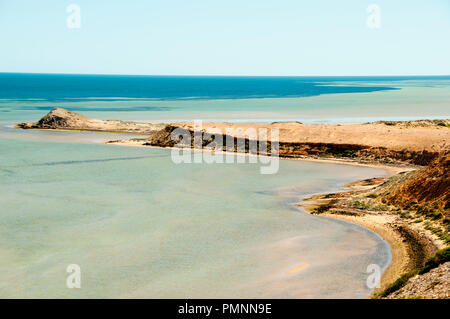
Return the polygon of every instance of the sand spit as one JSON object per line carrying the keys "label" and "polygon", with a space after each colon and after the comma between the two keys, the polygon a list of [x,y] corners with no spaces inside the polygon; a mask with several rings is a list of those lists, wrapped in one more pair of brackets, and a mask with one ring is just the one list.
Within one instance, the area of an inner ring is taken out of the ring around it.
{"label": "sand spit", "polygon": [[[216,148],[216,134],[222,134],[224,142],[227,136],[236,140],[240,138],[245,139],[246,151],[251,140],[246,134],[246,129],[254,129],[258,132],[262,129],[267,129],[269,141],[273,128],[279,131],[279,156],[287,158],[336,158],[352,162],[394,164],[426,165],[436,158],[440,153],[449,148],[450,134],[450,120],[423,120],[403,122],[380,122],[361,124],[304,124],[297,122],[275,122],[271,124],[241,123],[202,123],[203,142],[202,148]],[[164,147],[176,147],[179,140],[172,139],[171,135],[178,127],[194,135],[194,124],[181,122],[166,124],[139,123],[114,120],[107,121],[94,119],[60,108],[55,108],[38,122],[17,124],[16,128],[30,129],[79,130],[130,133],[148,135],[149,139],[139,139],[107,141],[109,143]],[[271,151],[270,141],[266,153],[256,153],[262,155],[268,155]],[[237,148],[231,149],[223,146],[221,150],[236,152]],[[192,142],[191,147],[197,147]]]}

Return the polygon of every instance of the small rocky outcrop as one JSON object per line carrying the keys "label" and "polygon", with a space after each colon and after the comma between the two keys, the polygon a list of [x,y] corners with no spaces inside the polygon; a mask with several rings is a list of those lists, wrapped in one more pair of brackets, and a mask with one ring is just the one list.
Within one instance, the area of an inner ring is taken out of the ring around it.
{"label": "small rocky outcrop", "polygon": [[[179,129],[179,127],[172,125],[168,124],[170,125],[167,125],[162,129],[151,135],[148,139],[144,144],[145,145],[150,145],[162,147],[173,147],[178,143],[180,139],[174,139],[171,137],[173,132],[177,129]],[[192,136],[193,136],[193,132],[191,131],[186,131]]]}
{"label": "small rocky outcrop", "polygon": [[16,125],[16,127],[24,129],[53,129],[72,128],[81,127],[88,122],[94,120],[92,119],[77,113],[61,108],[53,108],[48,114],[41,118],[38,122],[34,122],[22,123]]}
{"label": "small rocky outcrop", "polygon": [[20,123],[16,125],[16,128],[29,129],[50,129],[73,130],[89,131],[110,132],[124,133],[145,134],[152,134],[165,127],[166,124],[162,123],[145,123],[125,121],[115,120],[102,120],[90,118],[80,114],[61,108],[55,108],[37,122]]}

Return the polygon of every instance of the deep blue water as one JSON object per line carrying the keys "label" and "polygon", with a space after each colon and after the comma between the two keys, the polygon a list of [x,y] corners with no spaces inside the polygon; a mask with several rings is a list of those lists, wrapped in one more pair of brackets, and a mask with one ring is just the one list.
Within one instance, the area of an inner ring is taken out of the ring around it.
{"label": "deep blue water", "polygon": [[[68,101],[72,99],[94,97],[96,101],[111,100],[110,98],[150,98],[167,100],[174,99],[224,99],[301,97],[314,96],[323,94],[369,92],[388,90],[396,90],[394,86],[386,85],[386,82],[392,82],[410,80],[423,80],[450,79],[450,76],[436,77],[295,77],[227,77],[205,76],[146,76],[100,75],[41,74],[0,73],[0,99],[44,99],[55,102],[61,100]],[[379,85],[373,84],[380,81]]]}
{"label": "deep blue water", "polygon": [[401,120],[425,118],[447,118],[450,95],[450,76],[346,77],[241,77],[197,76],[153,76],[37,74],[0,73],[0,121],[10,125],[20,122],[37,120],[54,107],[61,107],[96,118],[148,121],[177,121],[199,119],[214,121],[284,121],[288,120],[330,122],[364,122],[378,120]]}

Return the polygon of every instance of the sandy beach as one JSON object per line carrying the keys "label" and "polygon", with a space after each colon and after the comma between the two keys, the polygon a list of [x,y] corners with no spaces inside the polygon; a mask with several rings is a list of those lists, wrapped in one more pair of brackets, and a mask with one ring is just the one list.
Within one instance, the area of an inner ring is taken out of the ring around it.
{"label": "sandy beach", "polygon": [[[423,264],[426,258],[432,255],[439,249],[446,247],[445,243],[423,227],[423,225],[408,223],[403,220],[399,216],[380,211],[369,213],[363,213],[342,206],[342,210],[322,213],[319,215],[342,220],[360,225],[375,232],[383,238],[390,245],[392,259],[382,276],[379,288],[374,289],[372,296],[382,291],[403,274],[416,268]],[[322,194],[316,195],[302,201],[298,205],[304,208],[308,213],[316,214],[318,208],[329,203],[330,199],[336,196],[343,198],[352,198],[354,192],[362,192],[369,193],[375,188],[380,185],[380,180],[384,180],[401,172],[405,172],[412,169],[396,168],[389,167],[385,170],[390,175],[386,178],[380,179],[371,185],[365,185],[364,181],[357,181],[344,186],[342,192],[338,193]]]}

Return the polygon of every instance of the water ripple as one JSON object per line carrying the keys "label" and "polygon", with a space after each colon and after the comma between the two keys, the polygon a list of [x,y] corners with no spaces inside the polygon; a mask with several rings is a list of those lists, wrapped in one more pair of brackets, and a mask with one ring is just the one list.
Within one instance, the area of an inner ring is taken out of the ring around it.
{"label": "water ripple", "polygon": [[33,164],[30,166],[48,166],[65,165],[69,165],[87,163],[107,162],[114,161],[118,161],[135,160],[139,159],[150,158],[167,157],[169,155],[155,155],[151,156],[146,156],[118,158],[97,159],[81,160],[62,161],[54,162],[48,162]]}

